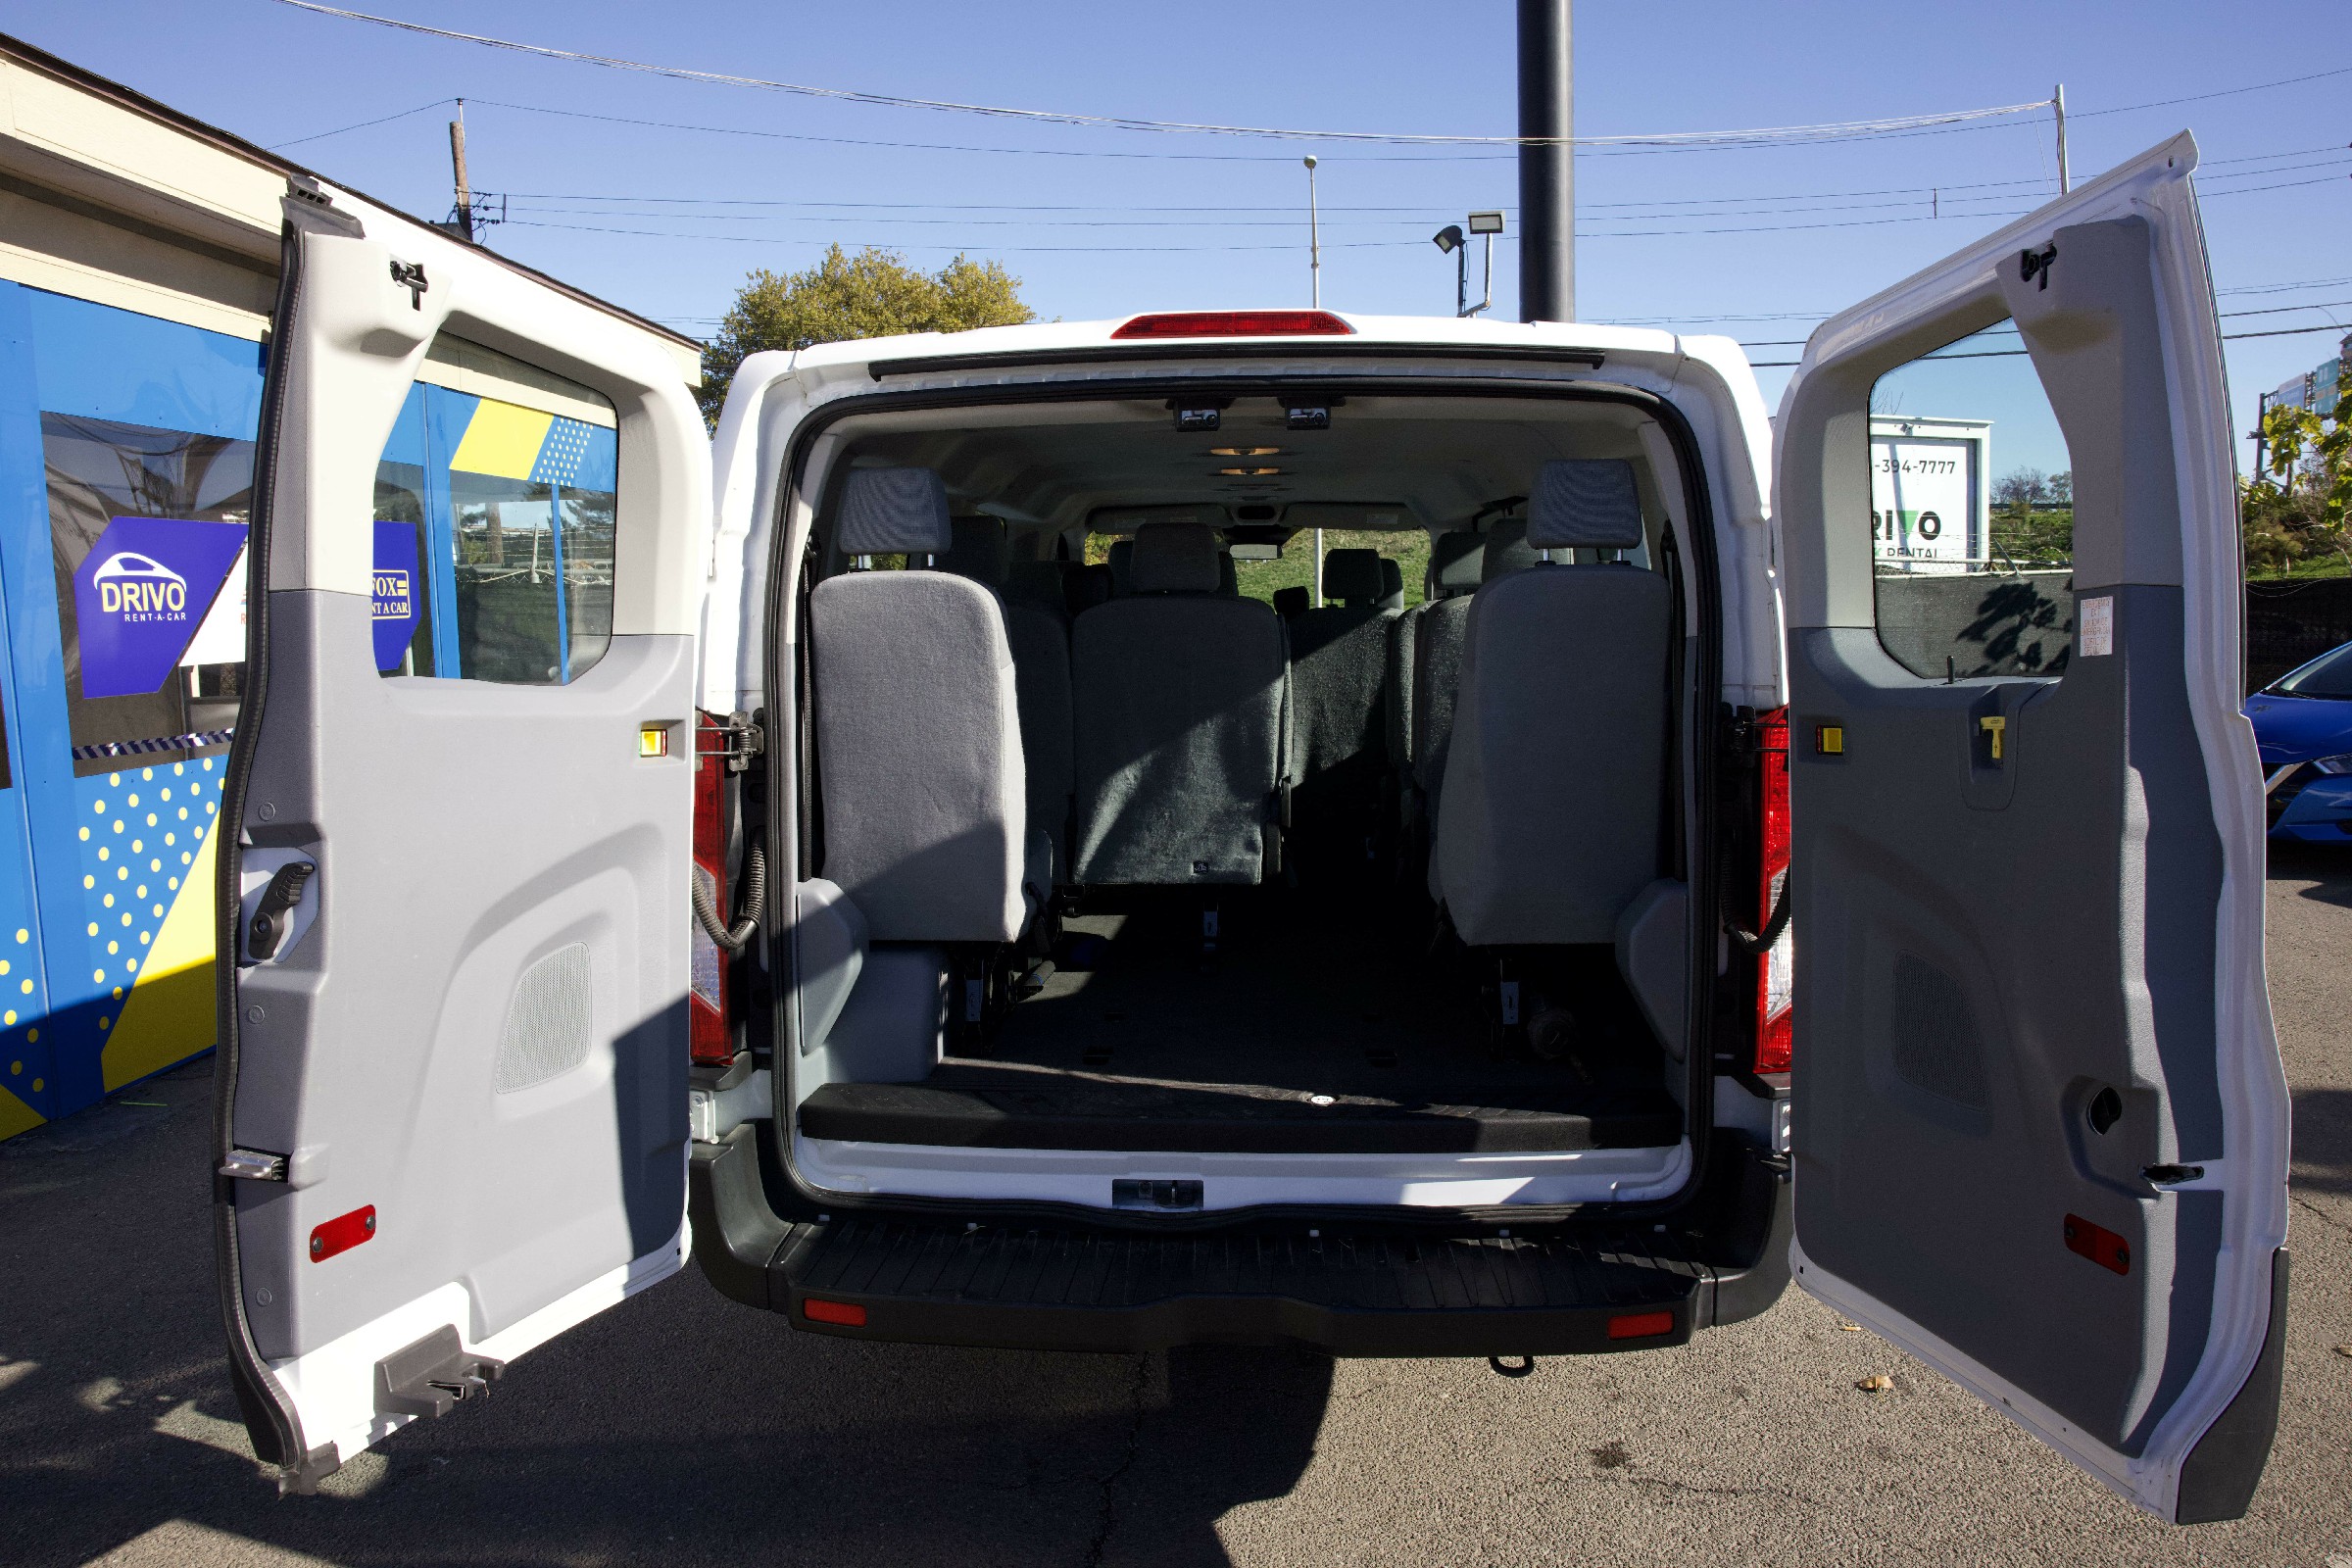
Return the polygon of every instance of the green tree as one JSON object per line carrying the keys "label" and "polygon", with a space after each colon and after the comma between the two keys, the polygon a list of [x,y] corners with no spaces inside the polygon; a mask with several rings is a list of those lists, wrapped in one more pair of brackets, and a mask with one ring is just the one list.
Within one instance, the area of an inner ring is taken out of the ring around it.
{"label": "green tree", "polygon": [[925,331],[950,332],[1033,321],[1036,313],[1019,298],[1020,282],[995,261],[975,262],[960,254],[934,274],[917,270],[897,254],[870,247],[852,257],[835,244],[812,269],[785,275],[761,270],[750,273],[715,335],[705,348],[699,400],[707,416],[715,419],[737,367],[749,354],[768,350],[795,350],[821,343]]}
{"label": "green tree", "polygon": [[2241,523],[2249,563],[2288,570],[2295,560],[2326,554],[2336,554],[2352,570],[2352,363],[2339,368],[2333,407],[2324,411],[2279,404],[2265,411],[2262,427],[2268,455],[2265,470],[2244,487],[2241,497]]}

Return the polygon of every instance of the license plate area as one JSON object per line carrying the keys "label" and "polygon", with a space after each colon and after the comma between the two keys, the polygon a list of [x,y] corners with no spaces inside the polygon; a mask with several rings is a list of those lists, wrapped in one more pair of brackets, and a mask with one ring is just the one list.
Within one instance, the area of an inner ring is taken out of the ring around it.
{"label": "license plate area", "polygon": [[1200,1180],[1162,1179],[1114,1179],[1112,1185],[1112,1205],[1115,1209],[1155,1212],[1196,1212],[1203,1208],[1205,1184]]}

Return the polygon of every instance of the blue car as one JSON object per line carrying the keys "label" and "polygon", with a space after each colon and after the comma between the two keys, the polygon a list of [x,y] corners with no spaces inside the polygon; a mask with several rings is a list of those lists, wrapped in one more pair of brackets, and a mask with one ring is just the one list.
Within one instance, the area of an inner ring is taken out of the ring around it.
{"label": "blue car", "polygon": [[2323,843],[2352,841],[2352,644],[2345,644],[2293,670],[2247,700],[2242,710],[2254,725],[2266,777],[2269,829],[2274,837]]}

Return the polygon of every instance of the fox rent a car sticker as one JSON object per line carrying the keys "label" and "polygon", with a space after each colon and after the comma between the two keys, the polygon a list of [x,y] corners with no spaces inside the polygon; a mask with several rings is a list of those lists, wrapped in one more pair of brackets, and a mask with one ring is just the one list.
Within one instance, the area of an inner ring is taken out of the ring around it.
{"label": "fox rent a car sticker", "polygon": [[74,575],[80,647],[83,698],[144,695],[162,688],[197,632],[245,544],[247,530],[244,524],[144,516],[115,516]]}
{"label": "fox rent a car sticker", "polygon": [[416,630],[419,561],[416,524],[405,521],[379,521],[374,522],[371,590],[371,628],[375,665],[379,671],[397,667]]}

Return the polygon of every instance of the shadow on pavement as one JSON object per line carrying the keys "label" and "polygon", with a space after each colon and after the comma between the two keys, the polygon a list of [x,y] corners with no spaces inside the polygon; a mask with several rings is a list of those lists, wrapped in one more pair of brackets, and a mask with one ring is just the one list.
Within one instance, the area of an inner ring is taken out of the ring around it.
{"label": "shadow on pavement", "polygon": [[2268,869],[2271,879],[2296,880],[2310,879],[2313,885],[2300,890],[2300,897],[2352,908],[2352,839],[2341,849],[2293,841],[2272,841],[2269,846]]}
{"label": "shadow on pavement", "polygon": [[318,1496],[280,1499],[249,1448],[222,1372],[206,1206],[210,1062],[142,1085],[119,1101],[0,1147],[0,1478],[11,1500],[0,1516],[0,1560],[74,1564],[128,1545],[125,1560],[553,1563],[628,1560],[849,1564],[922,1559],[970,1563],[1227,1563],[1213,1526],[1233,1506],[1289,1493],[1311,1456],[1331,1388],[1331,1362],[1289,1350],[1200,1349],[1143,1356],[1064,1355],[871,1345],[795,1333],[783,1319],[725,1301],[691,1270],[517,1362],[485,1404],[402,1432],[332,1478]]}

